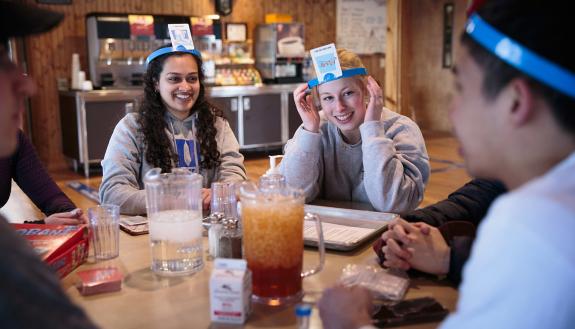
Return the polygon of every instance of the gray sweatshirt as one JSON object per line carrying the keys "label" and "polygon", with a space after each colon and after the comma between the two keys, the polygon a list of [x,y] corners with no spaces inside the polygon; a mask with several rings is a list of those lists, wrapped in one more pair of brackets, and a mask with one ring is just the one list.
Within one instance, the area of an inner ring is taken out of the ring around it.
{"label": "gray sweatshirt", "polygon": [[283,159],[278,170],[285,176],[289,185],[303,189],[306,195],[306,203],[315,199],[364,203],[370,204],[376,211],[395,212],[402,212],[415,209],[423,198],[424,189],[429,177],[430,171],[429,159],[421,131],[413,121],[406,117],[384,108],[381,121],[364,122],[360,127],[361,141],[354,145],[347,144],[343,139],[337,127],[322,117],[319,134],[307,131],[301,126],[285,146]]}
{"label": "gray sweatshirt", "polygon": [[[101,203],[119,204],[121,214],[146,214],[146,205],[143,178],[148,171],[154,167],[145,160],[145,152],[143,140],[139,124],[137,122],[138,113],[129,113],[116,126],[109,142],[104,158],[101,163],[103,170],[103,177],[99,192]],[[214,180],[224,182],[245,180],[247,176],[243,162],[243,155],[239,153],[239,145],[227,121],[219,117],[214,122],[217,129],[216,140],[220,154],[221,165],[214,169],[200,171],[203,177],[203,187],[208,188]],[[199,162],[199,151],[196,146],[194,128],[194,114],[184,120],[179,120],[167,111],[164,117],[168,126],[166,132],[178,152],[180,166],[195,167]]]}

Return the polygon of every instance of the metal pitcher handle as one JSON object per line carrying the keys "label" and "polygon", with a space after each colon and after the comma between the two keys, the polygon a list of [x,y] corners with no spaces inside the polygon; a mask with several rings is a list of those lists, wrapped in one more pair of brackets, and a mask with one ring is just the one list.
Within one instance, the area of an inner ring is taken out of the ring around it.
{"label": "metal pitcher handle", "polygon": [[316,225],[316,231],[318,235],[318,242],[319,260],[319,264],[314,268],[305,272],[301,272],[301,277],[304,278],[315,274],[319,272],[323,269],[325,261],[325,251],[323,231],[322,227],[322,223],[320,217],[314,214],[306,213],[304,217],[304,221],[309,220],[315,219]]}

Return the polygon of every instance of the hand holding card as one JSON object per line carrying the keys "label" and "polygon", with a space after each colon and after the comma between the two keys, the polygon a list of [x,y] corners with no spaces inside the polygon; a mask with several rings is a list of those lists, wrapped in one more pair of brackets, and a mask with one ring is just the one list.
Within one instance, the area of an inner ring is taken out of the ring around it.
{"label": "hand holding card", "polygon": [[293,95],[297,110],[302,120],[303,124],[305,130],[316,133],[319,132],[320,117],[318,111],[315,107],[313,102],[312,95],[308,93],[307,84],[302,84],[294,90]]}
{"label": "hand holding card", "polygon": [[383,92],[381,88],[373,77],[369,76],[367,79],[367,83],[366,86],[369,93],[369,100],[365,117],[363,122],[374,121],[378,121],[381,119],[381,115],[384,104],[383,96]]}

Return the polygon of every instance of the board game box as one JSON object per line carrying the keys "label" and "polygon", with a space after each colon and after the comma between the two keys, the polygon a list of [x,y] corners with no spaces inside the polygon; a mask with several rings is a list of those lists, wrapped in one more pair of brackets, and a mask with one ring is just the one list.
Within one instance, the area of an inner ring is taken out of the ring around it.
{"label": "board game box", "polygon": [[86,261],[89,249],[89,231],[86,225],[73,226],[63,225],[33,224],[13,224],[16,232],[28,240],[40,257],[44,261],[62,278],[72,271],[81,264]]}

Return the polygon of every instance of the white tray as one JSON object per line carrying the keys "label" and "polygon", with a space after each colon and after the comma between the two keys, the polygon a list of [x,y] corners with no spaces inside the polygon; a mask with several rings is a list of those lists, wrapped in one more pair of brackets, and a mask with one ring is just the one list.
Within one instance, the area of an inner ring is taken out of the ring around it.
{"label": "white tray", "polygon": [[[326,249],[340,250],[345,251],[352,250],[381,233],[386,227],[388,222],[399,215],[390,213],[368,211],[311,205],[305,205],[305,212],[315,214],[319,216],[323,223],[324,239]],[[304,244],[307,246],[317,246],[317,236],[315,233],[315,222],[304,222]]]}

